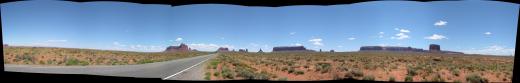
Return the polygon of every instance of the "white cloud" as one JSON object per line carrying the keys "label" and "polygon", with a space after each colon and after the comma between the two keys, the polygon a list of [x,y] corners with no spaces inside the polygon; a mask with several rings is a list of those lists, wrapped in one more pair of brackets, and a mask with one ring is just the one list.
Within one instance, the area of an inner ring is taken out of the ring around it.
{"label": "white cloud", "polygon": [[298,43],[295,43],[290,45],[294,46],[302,46],[302,44]]}
{"label": "white cloud", "polygon": [[291,32],[288,34],[293,35],[297,34],[295,33],[297,32]]}
{"label": "white cloud", "polygon": [[486,32],[483,34],[487,35],[491,35],[493,33],[489,32]]}
{"label": "white cloud", "polygon": [[46,41],[41,41],[25,42],[16,42],[10,43],[10,45],[17,46],[34,46],[49,47],[67,47],[71,45],[69,41],[68,43],[68,40],[44,40]]}
{"label": "white cloud", "polygon": [[494,45],[492,45],[481,49],[477,49],[473,48],[468,50],[463,50],[462,52],[469,54],[481,54],[498,55],[514,55],[515,49],[516,48],[508,48],[504,46]]}
{"label": "white cloud", "polygon": [[118,42],[113,42],[113,45],[121,47],[127,46],[122,44],[121,44]]}
{"label": "white cloud", "polygon": [[440,20],[438,22],[434,23],[434,26],[443,26],[447,25],[448,22]]}
{"label": "white cloud", "polygon": [[111,43],[114,45],[109,47],[110,50],[114,50],[131,51],[148,52],[158,52],[162,51],[166,49],[167,48],[163,46],[149,45],[133,44],[124,44],[116,41]]}
{"label": "white cloud", "polygon": [[384,33],[385,32],[379,32],[378,35],[379,33],[379,38],[383,38],[384,36],[383,37]]}
{"label": "white cloud", "polygon": [[356,38],[351,37],[349,38],[347,39],[349,40],[355,40]]}
{"label": "white cloud", "polygon": [[178,42],[183,40],[183,38],[176,38],[178,39],[174,40]]}
{"label": "white cloud", "polygon": [[431,35],[433,36],[425,37],[425,39],[436,40],[447,39],[445,36],[436,34]]}
{"label": "white cloud", "polygon": [[254,47],[258,47],[260,45],[255,43],[253,43],[248,44]]}
{"label": "white cloud", "polygon": [[[405,33],[409,33],[412,31],[404,29],[395,28],[393,29],[400,32],[394,35],[396,36],[392,36],[391,39],[396,39],[400,40],[410,38],[410,36]],[[382,37],[381,35],[380,37]]]}
{"label": "white cloud", "polygon": [[409,38],[409,35],[408,35],[404,33],[399,33],[394,35],[397,37],[391,37],[392,39],[396,39],[400,40]]}
{"label": "white cloud", "polygon": [[318,38],[314,38],[316,39],[310,39],[309,42],[312,42],[313,45],[318,46],[323,46],[323,43],[321,43],[322,39]]}
{"label": "white cloud", "polygon": [[46,40],[48,41],[44,41],[47,42],[67,42],[67,40]]}
{"label": "white cloud", "polygon": [[336,46],[339,48],[344,47],[341,45]]}
{"label": "white cloud", "polygon": [[399,31],[402,33],[409,33],[411,31],[404,29],[400,29]]}
{"label": "white cloud", "polygon": [[196,49],[200,51],[216,51],[218,48],[223,47],[227,47],[229,49],[234,49],[235,47],[231,45],[223,45],[211,44],[199,43],[197,44],[188,44],[188,48],[189,47],[193,49]]}

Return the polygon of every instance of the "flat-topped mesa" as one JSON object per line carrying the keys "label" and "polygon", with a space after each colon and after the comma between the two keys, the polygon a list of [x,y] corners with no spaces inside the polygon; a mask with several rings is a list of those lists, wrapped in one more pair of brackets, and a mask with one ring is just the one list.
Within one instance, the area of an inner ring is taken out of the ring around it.
{"label": "flat-topped mesa", "polygon": [[273,52],[312,52],[311,50],[307,50],[304,46],[281,46],[279,47],[273,47]]}
{"label": "flat-topped mesa", "polygon": [[461,52],[450,51],[446,51],[440,50],[440,45],[434,44],[430,44],[429,46],[429,50],[425,50],[417,48],[407,47],[388,46],[362,46],[359,51],[383,51],[400,52],[420,52],[431,53],[435,53],[452,54],[465,54]]}
{"label": "flat-topped mesa", "polygon": [[389,46],[362,46],[360,49],[360,51],[388,51],[403,52],[424,52],[424,50],[422,49],[409,47],[405,47]]}
{"label": "flat-topped mesa", "polygon": [[440,45],[434,44],[430,44],[429,47],[429,52],[441,52],[440,47]]}
{"label": "flat-topped mesa", "polygon": [[165,52],[189,52],[191,50],[186,44],[182,43],[178,46],[170,46],[166,48]]}
{"label": "flat-topped mesa", "polygon": [[248,52],[248,50],[246,49],[239,49],[239,52]]}
{"label": "flat-topped mesa", "polygon": [[229,52],[229,49],[224,47],[219,47],[221,48],[218,48],[217,52]]}

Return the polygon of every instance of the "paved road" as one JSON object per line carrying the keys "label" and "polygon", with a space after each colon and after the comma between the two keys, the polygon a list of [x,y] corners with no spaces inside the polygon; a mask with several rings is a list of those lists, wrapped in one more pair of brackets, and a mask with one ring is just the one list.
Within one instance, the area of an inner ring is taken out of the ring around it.
{"label": "paved road", "polygon": [[94,75],[115,76],[131,77],[148,78],[159,78],[171,80],[177,80],[181,79],[188,80],[198,80],[204,77],[200,77],[204,73],[199,69],[203,69],[203,63],[207,60],[216,56],[216,54],[210,54],[208,55],[198,56],[189,58],[160,62],[144,64],[132,65],[105,66],[50,66],[28,65],[20,65],[4,64],[5,71],[20,72],[45,73],[71,74],[83,74]]}

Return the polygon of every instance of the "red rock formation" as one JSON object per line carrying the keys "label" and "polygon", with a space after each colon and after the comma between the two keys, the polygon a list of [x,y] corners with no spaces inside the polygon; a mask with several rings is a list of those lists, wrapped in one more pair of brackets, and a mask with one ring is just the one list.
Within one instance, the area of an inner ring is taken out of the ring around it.
{"label": "red rock formation", "polygon": [[167,52],[186,52],[190,51],[190,48],[186,45],[183,43],[182,43],[178,46],[172,46],[166,47],[168,48],[164,51]]}
{"label": "red rock formation", "polygon": [[217,52],[229,52],[229,49],[227,48],[222,47],[218,48]]}
{"label": "red rock formation", "polygon": [[429,49],[430,52],[440,52],[441,50],[440,49],[440,45],[434,44],[430,44]]}

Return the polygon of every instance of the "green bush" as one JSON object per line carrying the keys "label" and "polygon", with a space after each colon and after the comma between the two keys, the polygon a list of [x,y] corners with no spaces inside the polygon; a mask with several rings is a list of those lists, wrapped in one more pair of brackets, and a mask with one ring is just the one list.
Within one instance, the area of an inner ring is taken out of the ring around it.
{"label": "green bush", "polygon": [[390,76],[389,79],[390,82],[395,82],[395,77],[394,76]]}
{"label": "green bush", "polygon": [[217,77],[219,77],[220,73],[219,72],[215,72],[213,75]]}
{"label": "green bush", "polygon": [[282,81],[287,81],[289,79],[286,77],[282,77],[284,78],[280,78],[277,80]]}
{"label": "green bush", "polygon": [[436,74],[431,80],[433,82],[444,82],[444,80],[441,76],[440,74]]}
{"label": "green bush", "polygon": [[65,64],[66,66],[73,65],[77,65],[81,62],[80,61],[74,58],[69,58],[67,59],[66,60]]}
{"label": "green bush", "polygon": [[331,67],[331,64],[329,63],[318,63],[317,65],[316,63],[317,70],[320,71],[322,72],[320,73],[328,73],[326,72],[330,71]]}
{"label": "green bush", "polygon": [[454,69],[450,72],[454,75],[457,76],[459,76],[460,72],[458,69]]}
{"label": "green bush", "polygon": [[206,72],[205,75],[204,79],[206,80],[210,80],[210,76],[211,76],[210,72]]}
{"label": "green bush", "polygon": [[231,71],[231,70],[226,67],[223,67],[223,71],[222,69],[221,73],[224,78],[230,79],[234,79],[234,75]]}
{"label": "green bush", "polygon": [[375,79],[375,77],[371,75],[370,75],[363,77],[363,80],[367,80],[374,81]]}
{"label": "green bush", "polygon": [[140,64],[153,63],[154,61],[150,59],[143,59],[141,60],[140,60],[136,63]]}
{"label": "green bush", "polygon": [[413,80],[413,76],[411,76],[407,75],[405,78],[405,82],[412,82]]}
{"label": "green bush", "polygon": [[362,71],[358,69],[354,69],[351,71],[349,72],[354,76],[359,77],[363,76],[363,71]]}
{"label": "green bush", "polygon": [[303,75],[305,73],[302,71],[298,70],[298,72],[297,70],[295,74],[298,75]]}
{"label": "green bush", "polygon": [[467,76],[466,77],[466,81],[468,81],[470,83],[486,83],[489,81],[487,79],[483,78],[476,74],[471,74]]}
{"label": "green bush", "polygon": [[407,75],[413,76],[417,75],[417,72],[415,68],[409,67],[407,68],[407,72],[408,74]]}

